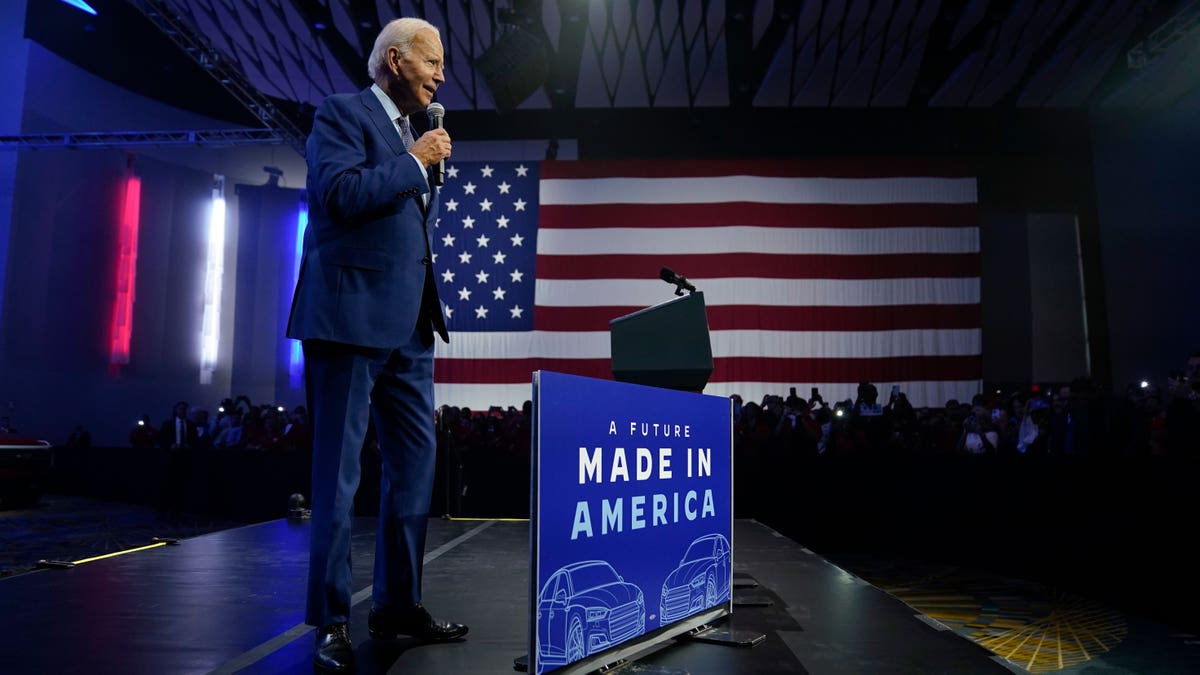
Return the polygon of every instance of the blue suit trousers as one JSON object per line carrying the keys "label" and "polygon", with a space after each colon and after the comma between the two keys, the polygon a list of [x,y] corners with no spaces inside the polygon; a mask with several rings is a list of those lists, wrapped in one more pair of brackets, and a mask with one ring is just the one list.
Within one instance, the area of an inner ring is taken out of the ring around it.
{"label": "blue suit trousers", "polygon": [[374,421],[382,463],[381,499],[377,534],[372,598],[378,607],[405,606],[420,602],[422,562],[436,460],[436,439],[433,416],[433,331],[415,328],[409,342],[395,349],[372,348],[313,339],[303,341],[306,383],[313,435],[311,546],[305,622],[318,627],[349,620],[352,593],[351,562],[351,522],[361,471],[360,458],[370,418]]}

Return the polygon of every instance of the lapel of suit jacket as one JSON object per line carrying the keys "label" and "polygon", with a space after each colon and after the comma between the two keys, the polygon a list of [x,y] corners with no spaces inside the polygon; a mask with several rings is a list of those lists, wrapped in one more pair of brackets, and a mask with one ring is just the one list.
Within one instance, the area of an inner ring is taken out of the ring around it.
{"label": "lapel of suit jacket", "polygon": [[[408,151],[404,147],[394,120],[390,119],[372,90],[369,87],[360,92],[360,100],[369,113],[370,118],[396,155],[402,154]],[[416,201],[426,221],[431,211],[421,198]],[[434,185],[430,182],[430,197],[429,204],[433,205],[436,194]]]}
{"label": "lapel of suit jacket", "polygon": [[360,93],[360,100],[369,113],[369,116],[381,134],[387,141],[394,153],[398,155],[406,152],[394,121],[390,119],[372,90],[368,87]]}

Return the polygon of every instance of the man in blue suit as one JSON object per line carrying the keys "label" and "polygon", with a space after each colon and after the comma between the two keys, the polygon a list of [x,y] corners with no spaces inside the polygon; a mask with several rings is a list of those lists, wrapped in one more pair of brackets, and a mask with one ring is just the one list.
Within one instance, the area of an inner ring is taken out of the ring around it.
{"label": "man in blue suit", "polygon": [[450,138],[444,130],[433,128],[414,140],[408,116],[425,111],[443,80],[443,50],[438,29],[421,19],[405,18],[390,22],[378,36],[367,67],[375,85],[359,93],[331,96],[319,106],[307,144],[309,221],[287,335],[302,341],[313,442],[312,520],[306,622],[318,627],[313,663],[320,669],[339,672],[354,670],[353,651],[347,628],[351,601],[351,525],[354,497],[360,479],[360,454],[372,415],[382,458],[382,480],[369,632],[373,639],[390,639],[402,634],[429,640],[450,640],[466,634],[467,626],[433,619],[421,604],[421,571],[435,463],[433,379],[434,333],[449,342],[433,272],[430,232],[438,210],[437,191],[429,179],[432,168],[451,154]]}

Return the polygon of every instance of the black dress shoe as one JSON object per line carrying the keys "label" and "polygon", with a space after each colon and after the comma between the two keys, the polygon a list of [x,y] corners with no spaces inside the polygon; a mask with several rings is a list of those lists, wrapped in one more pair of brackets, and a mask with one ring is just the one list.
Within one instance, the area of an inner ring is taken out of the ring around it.
{"label": "black dress shoe", "polygon": [[399,635],[407,635],[429,641],[446,641],[461,637],[469,631],[467,626],[442,620],[434,619],[420,603],[406,609],[384,608],[371,610],[368,619],[368,633],[374,639],[394,639]]}
{"label": "black dress shoe", "polygon": [[335,623],[320,629],[317,634],[313,658],[314,665],[318,671],[344,673],[353,672],[355,668],[354,654],[346,623]]}

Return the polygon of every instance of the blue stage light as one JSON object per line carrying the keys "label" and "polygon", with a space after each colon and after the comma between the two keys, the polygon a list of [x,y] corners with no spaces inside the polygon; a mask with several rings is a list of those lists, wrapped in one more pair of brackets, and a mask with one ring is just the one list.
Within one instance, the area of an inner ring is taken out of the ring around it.
{"label": "blue stage light", "polygon": [[82,0],[61,0],[65,3],[82,10],[94,16],[97,15],[97,11],[88,4]]}
{"label": "blue stage light", "polygon": [[[308,211],[306,193],[301,190],[293,258],[293,273],[292,277],[293,287],[299,275],[302,260],[304,236],[308,223]],[[293,339],[290,346],[289,365],[289,384],[292,389],[299,389],[303,384],[303,358],[301,342]]]}

